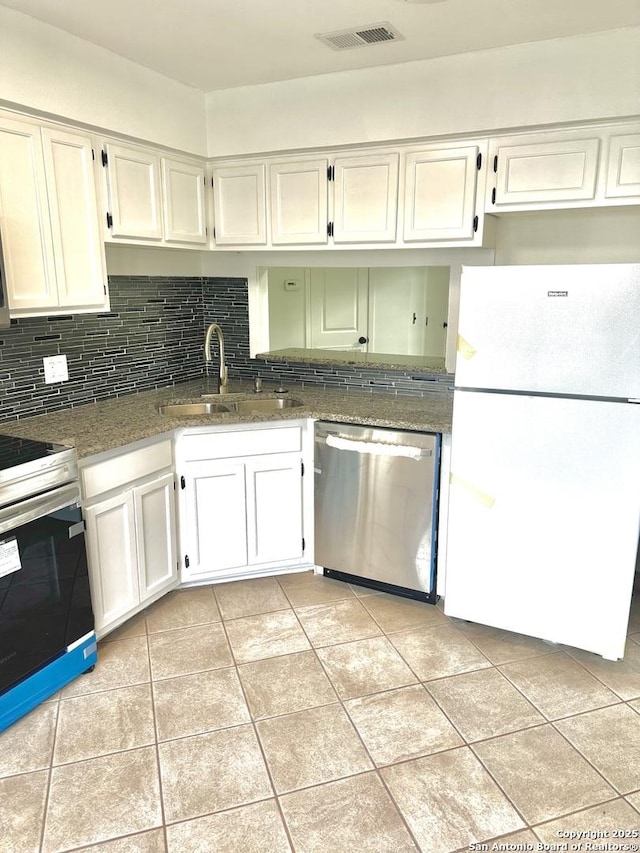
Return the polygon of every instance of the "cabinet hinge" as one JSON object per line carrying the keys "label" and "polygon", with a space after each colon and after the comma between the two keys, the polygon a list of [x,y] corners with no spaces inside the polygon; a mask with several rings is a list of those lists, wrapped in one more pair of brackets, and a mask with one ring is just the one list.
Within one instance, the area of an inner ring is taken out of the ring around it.
{"label": "cabinet hinge", "polygon": [[216,230],[214,225],[213,232],[213,238],[215,241],[216,235]]}
{"label": "cabinet hinge", "polygon": [[333,237],[334,229],[334,225],[332,221],[329,221],[327,227],[327,233],[329,237]]}
{"label": "cabinet hinge", "polygon": [[95,161],[95,152],[93,148],[92,151],[92,160]]}
{"label": "cabinet hinge", "polygon": [[106,215],[107,226],[108,228],[112,228],[113,224],[113,218],[112,216],[108,211]]}
{"label": "cabinet hinge", "polygon": [[180,482],[181,488],[182,489],[184,490],[186,487],[186,481],[184,476],[183,474],[180,478]]}
{"label": "cabinet hinge", "polygon": [[108,165],[108,157],[106,152],[103,148],[103,150],[101,150],[101,161],[104,168]]}
{"label": "cabinet hinge", "polygon": [[480,153],[478,153],[477,158],[477,170],[480,170],[482,165],[482,154]]}
{"label": "cabinet hinge", "polygon": [[498,167],[498,156],[496,155],[494,156],[493,165],[493,169],[494,173],[497,173]]}
{"label": "cabinet hinge", "polygon": [[303,478],[305,471],[304,461],[302,461],[301,459],[301,475]]}
{"label": "cabinet hinge", "polygon": [[302,541],[302,550],[304,553],[305,549],[305,539],[303,536]]}
{"label": "cabinet hinge", "polygon": [[211,180],[211,185],[213,189],[214,186],[214,179],[212,175]]}
{"label": "cabinet hinge", "polygon": [[103,284],[103,290],[105,297],[107,293],[107,288],[106,284]]}
{"label": "cabinet hinge", "polygon": [[477,214],[474,218],[473,223],[473,229],[474,233],[477,232],[478,228],[479,220]]}
{"label": "cabinet hinge", "polygon": [[189,568],[190,563],[189,556],[187,555],[185,555],[184,560],[185,568]]}
{"label": "cabinet hinge", "polygon": [[327,171],[327,180],[330,181],[334,181],[335,179],[335,167],[333,166],[328,166]]}
{"label": "cabinet hinge", "polygon": [[492,190],[491,198],[492,204],[495,204],[496,200],[496,189],[495,186]]}

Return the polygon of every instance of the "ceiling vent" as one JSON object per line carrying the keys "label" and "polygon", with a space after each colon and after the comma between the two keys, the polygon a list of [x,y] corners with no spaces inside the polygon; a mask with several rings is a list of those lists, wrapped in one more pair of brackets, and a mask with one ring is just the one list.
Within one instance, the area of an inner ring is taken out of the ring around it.
{"label": "ceiling vent", "polygon": [[386,42],[404,40],[404,36],[388,22],[381,23],[321,34],[316,34],[315,38],[334,50],[344,50]]}

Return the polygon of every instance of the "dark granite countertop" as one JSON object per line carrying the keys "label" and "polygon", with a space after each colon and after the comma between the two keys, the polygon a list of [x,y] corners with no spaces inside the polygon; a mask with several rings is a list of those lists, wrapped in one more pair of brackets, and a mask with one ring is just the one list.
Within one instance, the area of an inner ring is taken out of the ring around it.
{"label": "dark granite countertop", "polygon": [[[302,401],[303,406],[274,412],[241,414],[234,412],[210,415],[173,417],[160,414],[157,406],[170,402],[200,402],[202,394],[207,391],[206,380],[201,380],[70,408],[55,412],[0,424],[0,433],[76,446],[79,459],[184,428],[296,419],[310,417],[325,420],[427,432],[451,432],[452,394],[435,392],[423,397],[397,395],[350,390],[324,389],[293,384],[288,386],[288,396]],[[232,382],[230,388],[232,393],[214,398],[222,403],[253,394],[252,383]],[[276,385],[266,384],[260,398],[274,397]]]}

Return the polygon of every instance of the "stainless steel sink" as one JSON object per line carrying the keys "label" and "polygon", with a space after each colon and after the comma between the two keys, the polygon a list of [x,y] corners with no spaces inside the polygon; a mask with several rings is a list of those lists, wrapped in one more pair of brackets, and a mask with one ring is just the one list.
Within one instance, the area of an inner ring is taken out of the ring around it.
{"label": "stainless steel sink", "polygon": [[179,417],[184,416],[198,416],[222,413],[229,413],[231,410],[229,406],[218,403],[206,402],[197,402],[199,403],[169,404],[159,406],[158,410],[160,414]]}
{"label": "stainless steel sink", "polygon": [[239,400],[227,403],[228,406],[238,413],[257,412],[267,412],[299,407],[303,405],[303,402],[294,398],[266,398],[262,399],[254,398]]}
{"label": "stainless steel sink", "polygon": [[232,400],[225,400],[225,403],[215,402],[173,403],[161,405],[157,408],[160,414],[177,417],[188,416],[199,416],[233,412],[243,414],[278,411],[302,406],[303,402],[294,398],[256,398],[252,397]]}

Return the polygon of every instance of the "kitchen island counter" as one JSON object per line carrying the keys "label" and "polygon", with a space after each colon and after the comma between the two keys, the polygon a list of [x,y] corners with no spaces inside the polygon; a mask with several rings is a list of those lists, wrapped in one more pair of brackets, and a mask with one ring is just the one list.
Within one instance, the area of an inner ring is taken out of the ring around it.
{"label": "kitchen island counter", "polygon": [[[75,446],[79,459],[184,428],[309,418],[425,432],[451,432],[453,394],[437,391],[423,396],[396,395],[355,390],[326,389],[292,384],[288,386],[287,397],[302,401],[302,406],[267,412],[234,412],[192,416],[171,416],[160,414],[157,407],[171,403],[200,402],[202,394],[208,391],[205,379],[82,405],[15,421],[5,421],[0,426],[0,432],[36,440],[53,442]],[[230,382],[230,394],[206,398],[209,402],[237,401],[238,395],[253,397],[253,385],[247,382]],[[264,390],[255,398],[266,399],[275,396],[276,385],[264,384]]]}

